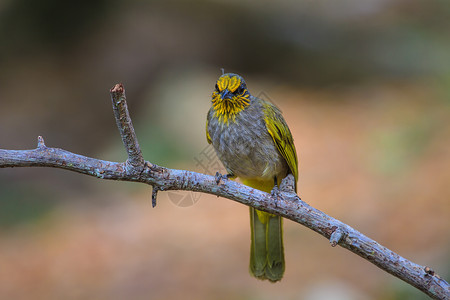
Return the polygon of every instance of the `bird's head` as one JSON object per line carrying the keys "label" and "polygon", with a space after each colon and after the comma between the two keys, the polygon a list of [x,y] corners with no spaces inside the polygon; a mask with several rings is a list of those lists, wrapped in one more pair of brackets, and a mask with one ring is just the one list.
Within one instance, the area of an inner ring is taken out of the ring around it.
{"label": "bird's head", "polygon": [[248,92],[246,84],[243,78],[239,75],[231,73],[221,75],[216,83],[215,88],[212,94],[212,102],[216,117],[221,121],[227,124],[230,120],[234,121],[237,114],[247,107],[250,103],[250,93]]}

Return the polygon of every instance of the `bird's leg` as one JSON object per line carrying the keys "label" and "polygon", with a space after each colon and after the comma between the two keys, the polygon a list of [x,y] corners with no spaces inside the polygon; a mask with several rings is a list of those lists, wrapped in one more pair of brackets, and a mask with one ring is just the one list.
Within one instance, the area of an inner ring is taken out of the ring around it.
{"label": "bird's leg", "polygon": [[271,191],[271,195],[274,199],[275,201],[275,207],[277,207],[277,205],[279,198],[283,198],[281,196],[281,192],[278,186],[278,183],[277,178],[278,177],[274,176],[274,186],[272,190]]}
{"label": "bird's leg", "polygon": [[234,174],[230,173],[224,175],[220,174],[222,173],[216,172],[215,177],[216,183],[219,184],[221,180],[225,180],[232,179],[236,177]]}

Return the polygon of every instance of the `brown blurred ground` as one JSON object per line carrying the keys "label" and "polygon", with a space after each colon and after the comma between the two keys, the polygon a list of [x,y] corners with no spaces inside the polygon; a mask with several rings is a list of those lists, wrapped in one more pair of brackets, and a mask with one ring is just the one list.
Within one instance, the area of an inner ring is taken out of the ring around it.
{"label": "brown blurred ground", "polygon": [[[275,9],[269,5],[207,2],[188,7],[176,1],[146,4],[98,1],[92,20],[80,10],[87,23],[86,28],[44,35],[32,31],[27,38],[17,25],[27,23],[16,18],[0,31],[5,36],[0,63],[0,87],[2,91],[0,117],[0,147],[8,149],[35,148],[37,135],[43,135],[47,144],[90,156],[119,161],[125,158],[111,111],[108,90],[115,82],[124,82],[132,115],[146,159],[168,167],[206,171],[194,161],[206,147],[204,123],[212,87],[221,67],[244,75],[253,94],[262,94],[281,108],[293,133],[300,159],[299,191],[303,200],[348,224],[401,255],[417,263],[430,266],[447,279],[449,275],[450,183],[450,108],[446,50],[450,47],[443,34],[447,6],[435,3],[371,1],[372,7],[360,7],[351,1],[341,10],[326,5],[290,4]],[[349,252],[339,248],[330,248],[328,241],[309,230],[289,221],[285,221],[286,275],[282,282],[275,284],[257,281],[248,275],[249,237],[248,208],[228,200],[202,194],[195,205],[185,208],[174,205],[166,193],[160,193],[157,208],[151,209],[149,187],[117,182],[107,182],[59,170],[39,169],[0,169],[0,299],[297,299],[427,299],[410,287]],[[231,17],[232,23],[216,22],[219,14]],[[14,11],[6,4],[0,10],[4,14]],[[118,10],[122,14],[119,22],[114,16]]]}

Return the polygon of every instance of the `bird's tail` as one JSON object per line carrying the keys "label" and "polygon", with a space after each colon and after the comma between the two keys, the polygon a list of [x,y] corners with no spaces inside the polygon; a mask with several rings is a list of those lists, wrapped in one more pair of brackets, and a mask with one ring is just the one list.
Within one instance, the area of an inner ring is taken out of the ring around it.
{"label": "bird's tail", "polygon": [[[282,222],[282,217],[260,211],[250,207],[251,239],[250,262],[250,273],[257,278],[274,282],[281,280],[285,270],[284,249],[283,245]],[[264,183],[252,181],[244,181],[245,184],[261,190],[269,192],[273,187],[273,182]]]}

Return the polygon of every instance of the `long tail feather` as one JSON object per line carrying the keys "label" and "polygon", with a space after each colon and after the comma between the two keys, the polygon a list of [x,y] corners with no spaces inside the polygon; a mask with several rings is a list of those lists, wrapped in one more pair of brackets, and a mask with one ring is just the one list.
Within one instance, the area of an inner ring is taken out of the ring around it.
{"label": "long tail feather", "polygon": [[[275,282],[280,280],[283,276],[285,268],[282,225],[282,218],[278,216],[250,208],[251,238],[250,265],[249,267],[251,275],[262,280],[266,279]],[[273,181],[249,180],[243,180],[244,184],[267,192],[271,191],[274,185]]]}
{"label": "long tail feather", "polygon": [[282,218],[278,216],[259,211],[250,207],[251,237],[250,266],[250,273],[257,278],[262,279],[267,279],[273,282],[279,281],[283,276],[285,268],[284,251],[282,233]]}

